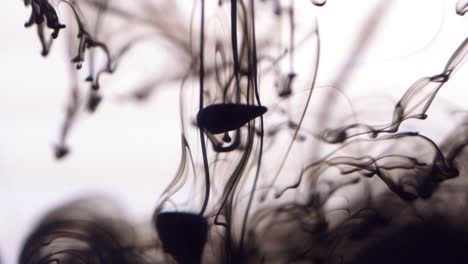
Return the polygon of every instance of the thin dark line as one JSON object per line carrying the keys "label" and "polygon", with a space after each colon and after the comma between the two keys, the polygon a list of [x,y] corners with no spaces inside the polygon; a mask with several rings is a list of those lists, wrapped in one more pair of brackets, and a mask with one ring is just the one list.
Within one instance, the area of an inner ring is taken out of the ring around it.
{"label": "thin dark line", "polygon": [[239,73],[239,63],[238,59],[237,40],[237,0],[231,0],[231,39],[233,58],[234,73],[236,82],[236,102],[239,103],[240,101],[240,94]]}
{"label": "thin dark line", "polygon": [[[254,180],[250,194],[243,221],[242,226],[240,242],[240,251],[242,255],[245,234],[247,222],[253,199],[255,191],[256,190],[261,168],[264,138],[264,125],[263,116],[264,115],[260,116],[259,149],[259,153],[257,162],[257,166]],[[254,0],[250,0],[250,4],[252,24],[252,67],[253,82],[255,97],[259,106],[261,105],[261,103],[258,89],[257,74],[257,55],[256,48],[255,25],[255,21]]]}
{"label": "thin dark line", "polygon": [[[201,111],[204,106],[203,98],[204,94],[204,33],[204,13],[205,11],[204,0],[201,0],[201,19],[200,26],[201,24],[200,40],[199,77],[200,94],[199,97],[199,110]],[[199,131],[202,151],[203,161],[205,176],[205,195],[203,203],[200,213],[201,217],[205,212],[208,204],[210,193],[210,176],[208,160],[207,155],[206,145],[204,135],[204,131],[202,127],[199,127]]]}

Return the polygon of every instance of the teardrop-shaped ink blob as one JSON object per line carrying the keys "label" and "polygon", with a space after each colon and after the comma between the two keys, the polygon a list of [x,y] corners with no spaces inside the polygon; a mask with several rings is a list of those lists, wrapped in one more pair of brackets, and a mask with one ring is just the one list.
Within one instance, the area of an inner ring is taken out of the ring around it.
{"label": "teardrop-shaped ink blob", "polygon": [[158,215],[156,221],[156,227],[164,250],[173,256],[175,260],[182,264],[191,263],[196,264],[201,262],[203,249],[207,239],[207,231],[208,227],[207,222],[202,216],[195,214],[183,212],[166,212]]}
{"label": "teardrop-shaped ink blob", "polygon": [[240,128],[250,121],[262,115],[267,112],[267,108],[263,106],[240,104],[211,104],[200,111],[197,115],[197,121],[198,125],[213,134],[217,134],[224,133],[229,131],[236,130]]}

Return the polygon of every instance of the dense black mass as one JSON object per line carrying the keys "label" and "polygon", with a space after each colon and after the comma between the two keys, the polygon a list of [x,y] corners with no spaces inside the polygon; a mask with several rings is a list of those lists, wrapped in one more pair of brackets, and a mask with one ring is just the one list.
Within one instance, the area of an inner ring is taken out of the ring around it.
{"label": "dense black mass", "polygon": [[358,264],[369,264],[373,263],[392,264],[396,263],[409,264],[421,263],[426,264],[455,263],[468,263],[468,255],[466,251],[468,244],[468,233],[465,226],[454,226],[447,222],[435,220],[426,220],[419,223],[411,224],[391,233],[384,237],[380,238],[358,255],[353,263]]}
{"label": "dense black mass", "polygon": [[201,263],[202,254],[207,238],[208,227],[207,222],[203,217],[195,214],[180,212],[166,212],[158,215],[156,219],[156,227],[164,250],[175,258],[179,263],[184,264],[194,263],[193,264]]}

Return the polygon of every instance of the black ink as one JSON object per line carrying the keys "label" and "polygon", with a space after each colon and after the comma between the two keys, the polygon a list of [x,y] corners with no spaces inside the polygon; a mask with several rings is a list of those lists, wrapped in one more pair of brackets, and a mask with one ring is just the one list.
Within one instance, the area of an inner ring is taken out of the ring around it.
{"label": "black ink", "polygon": [[184,264],[195,263],[193,264],[201,263],[202,253],[207,237],[208,228],[206,220],[201,216],[195,214],[179,212],[166,212],[158,215],[156,219],[156,227],[164,250],[175,258],[179,263]]}
{"label": "black ink", "polygon": [[201,110],[197,115],[197,122],[200,127],[208,131],[209,133],[216,134],[224,133],[230,131],[239,129],[250,121],[266,113],[268,108],[262,106],[235,104],[212,104]]}

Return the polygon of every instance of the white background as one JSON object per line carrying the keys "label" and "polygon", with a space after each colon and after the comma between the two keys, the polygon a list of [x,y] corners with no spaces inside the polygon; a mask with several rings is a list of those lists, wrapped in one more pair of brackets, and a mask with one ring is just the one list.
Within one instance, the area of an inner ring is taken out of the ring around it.
{"label": "white background", "polygon": [[[151,215],[158,197],[176,171],[179,155],[179,129],[177,95],[176,89],[161,91],[151,103],[143,105],[119,104],[107,99],[95,115],[82,117],[70,136],[72,151],[70,157],[60,163],[54,160],[52,150],[62,121],[68,93],[68,80],[67,63],[64,39],[60,39],[55,43],[50,56],[45,59],[40,56],[40,46],[34,28],[26,29],[22,25],[29,18],[30,10],[24,8],[22,1],[3,1],[0,16],[1,26],[0,55],[0,254],[4,263],[13,263],[20,249],[22,241],[38,219],[48,210],[69,200],[87,194],[105,194],[117,199],[128,212],[129,216],[138,220]],[[349,92],[397,95],[418,78],[439,73],[450,55],[468,34],[467,18],[456,16],[454,11],[455,1],[433,0],[400,0],[395,2],[361,65],[356,72],[356,81],[364,91],[352,86]],[[323,19],[318,21],[325,27],[321,32],[329,44],[324,49],[323,73],[335,72],[352,43],[351,39],[362,21],[354,19],[356,15],[364,12],[374,5],[377,1],[344,1],[330,0],[320,13]],[[441,99],[454,106],[465,107],[468,100],[466,88],[468,74],[464,66],[441,94]],[[391,70],[403,68],[408,69],[392,75]],[[349,36],[349,43],[342,40]]]}

